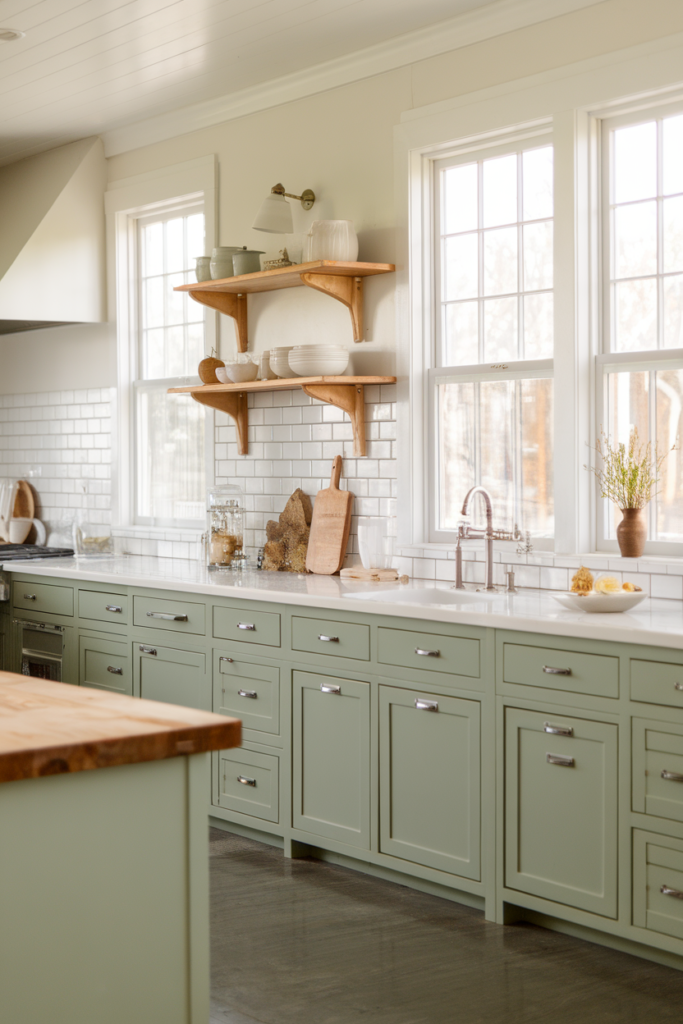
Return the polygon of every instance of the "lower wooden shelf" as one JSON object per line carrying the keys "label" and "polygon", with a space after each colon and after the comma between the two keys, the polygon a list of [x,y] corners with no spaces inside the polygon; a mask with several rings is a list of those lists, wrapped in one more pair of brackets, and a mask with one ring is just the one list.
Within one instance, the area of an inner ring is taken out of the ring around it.
{"label": "lower wooden shelf", "polygon": [[236,423],[238,451],[242,455],[248,455],[248,393],[300,389],[312,397],[340,408],[349,415],[352,424],[355,456],[363,458],[366,454],[364,399],[364,385],[396,383],[396,376],[315,376],[250,382],[242,384],[208,384],[169,389],[169,393],[189,393],[195,401],[228,414]]}

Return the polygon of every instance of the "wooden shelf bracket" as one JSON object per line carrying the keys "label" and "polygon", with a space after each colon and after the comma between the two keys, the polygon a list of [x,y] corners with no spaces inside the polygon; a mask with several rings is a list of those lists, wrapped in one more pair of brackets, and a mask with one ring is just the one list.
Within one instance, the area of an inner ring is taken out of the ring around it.
{"label": "wooden shelf bracket", "polygon": [[309,396],[340,408],[349,415],[352,424],[354,444],[354,456],[363,458],[366,454],[365,419],[364,385],[356,384],[352,386],[335,384],[310,384],[302,386],[302,390]]}
{"label": "wooden shelf bracket", "polygon": [[234,420],[236,427],[238,451],[240,455],[248,455],[248,395],[243,392],[224,393],[216,392],[204,393],[199,390],[192,392],[192,396],[195,401],[227,414]]}
{"label": "wooden shelf bracket", "polygon": [[214,292],[195,290],[190,290],[189,295],[196,301],[206,305],[234,319],[236,332],[238,352],[243,353],[248,351],[248,345],[247,297],[244,293]]}
{"label": "wooden shelf bracket", "polygon": [[301,273],[301,279],[304,284],[340,301],[349,309],[351,317],[354,342],[361,342],[364,338],[363,298],[363,277],[346,277],[314,273]]}

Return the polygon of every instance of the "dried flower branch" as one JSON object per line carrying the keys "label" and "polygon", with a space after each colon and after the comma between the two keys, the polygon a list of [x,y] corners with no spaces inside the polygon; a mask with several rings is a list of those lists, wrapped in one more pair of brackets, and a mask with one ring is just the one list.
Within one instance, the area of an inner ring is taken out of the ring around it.
{"label": "dried flower branch", "polygon": [[659,475],[663,464],[669,453],[677,448],[677,444],[660,456],[656,447],[653,454],[651,441],[644,444],[640,442],[637,428],[633,429],[627,446],[623,442],[611,447],[608,436],[603,431],[595,446],[589,446],[597,455],[602,464],[600,467],[583,466],[595,475],[601,488],[601,497],[609,499],[621,509],[643,509],[659,491],[655,489],[660,479]]}

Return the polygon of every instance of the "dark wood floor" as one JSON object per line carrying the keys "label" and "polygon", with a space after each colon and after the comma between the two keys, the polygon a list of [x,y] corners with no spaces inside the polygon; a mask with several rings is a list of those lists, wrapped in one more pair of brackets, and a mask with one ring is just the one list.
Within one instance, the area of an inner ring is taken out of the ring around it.
{"label": "dark wood floor", "polygon": [[683,1021],[683,973],[525,924],[502,927],[485,922],[481,912],[315,860],[286,860],[279,850],[211,829],[212,931],[212,1024],[492,1024],[656,1024]]}

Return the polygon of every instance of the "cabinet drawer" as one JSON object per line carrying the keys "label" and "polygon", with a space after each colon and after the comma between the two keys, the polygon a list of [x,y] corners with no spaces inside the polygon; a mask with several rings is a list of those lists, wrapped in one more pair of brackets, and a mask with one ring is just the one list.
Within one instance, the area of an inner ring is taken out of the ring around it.
{"label": "cabinet drawer", "polygon": [[214,697],[213,708],[215,712],[242,719],[244,734],[251,730],[252,735],[245,737],[265,743],[272,742],[272,738],[280,733],[280,695],[279,668],[275,666],[264,666],[244,659],[214,652]]}
{"label": "cabinet drawer", "polygon": [[683,940],[683,840],[666,837],[634,829],[633,896],[633,925]]}
{"label": "cabinet drawer", "polygon": [[78,614],[81,619],[90,619],[105,622],[111,622],[117,625],[126,625],[128,621],[128,599],[126,595],[79,590],[78,595]]}
{"label": "cabinet drawer", "polygon": [[144,699],[155,700],[210,711],[212,705],[210,684],[206,671],[206,655],[201,653],[162,647],[155,644],[145,644],[133,643],[133,651],[135,662],[137,695]]}
{"label": "cabinet drawer", "polygon": [[370,660],[370,627],[364,624],[346,623],[310,618],[302,616],[292,616],[292,646],[294,650],[366,661]]}
{"label": "cabinet drawer", "polygon": [[683,822],[683,726],[633,719],[633,810],[677,821]]}
{"label": "cabinet drawer", "polygon": [[509,643],[504,643],[503,648],[503,682],[615,698],[619,696],[619,661],[617,657],[582,653],[555,648],[549,648]]}
{"label": "cabinet drawer", "polygon": [[134,626],[152,627],[183,633],[201,635],[205,635],[205,608],[204,604],[188,602],[182,598],[176,599],[149,598],[135,595],[133,601]]}
{"label": "cabinet drawer", "polygon": [[480,678],[480,641],[474,639],[380,627],[378,631],[378,663],[475,678]]}
{"label": "cabinet drawer", "polygon": [[239,748],[234,750],[220,751],[217,758],[218,764],[214,803],[221,807],[275,823],[279,822],[279,757]]}
{"label": "cabinet drawer", "polygon": [[276,647],[280,647],[280,615],[276,613],[258,611],[247,608],[230,608],[215,606],[213,612],[213,634],[214,638],[253,643]]}
{"label": "cabinet drawer", "polygon": [[132,676],[131,659],[128,644],[124,641],[117,641],[79,636],[79,684],[123,694],[132,695]]}
{"label": "cabinet drawer", "polygon": [[74,607],[73,588],[56,585],[30,582],[30,583],[15,581],[13,585],[13,600],[14,608],[72,616]]}
{"label": "cabinet drawer", "polygon": [[679,707],[683,707],[683,666],[636,659],[632,659],[630,663],[631,679],[631,700]]}

